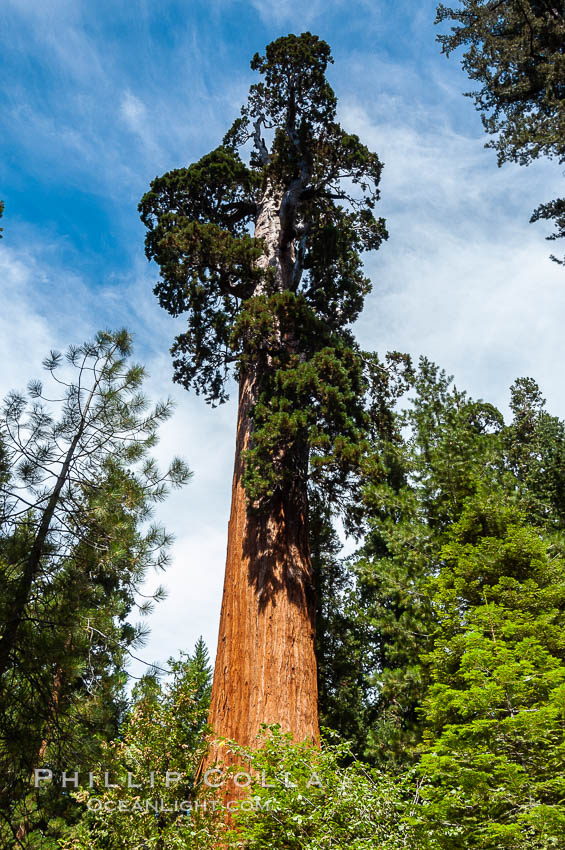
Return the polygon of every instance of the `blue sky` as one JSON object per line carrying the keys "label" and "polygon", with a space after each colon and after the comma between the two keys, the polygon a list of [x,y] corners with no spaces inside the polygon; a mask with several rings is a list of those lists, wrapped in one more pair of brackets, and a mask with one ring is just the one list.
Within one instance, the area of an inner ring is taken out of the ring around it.
{"label": "blue sky", "polygon": [[178,413],[165,430],[159,451],[163,462],[174,453],[183,453],[196,474],[188,488],[169,501],[159,515],[176,534],[173,565],[164,579],[171,594],[151,618],[153,633],[143,655],[153,661],[192,645],[201,632],[214,650],[219,612],[232,465],[235,413],[232,403],[212,412],[202,401],[173,386],[167,348],[181,323],[162,313],[152,294],[157,270],[145,261],[137,204],[153,176],[195,160],[216,145],[237,114],[252,78],[248,60],[276,36],[310,29],[331,43],[336,61],[329,74],[340,102],[340,121],[379,153],[384,163],[381,212],[387,219],[391,240],[366,263],[375,288],[356,329],[362,344],[382,352],[394,348],[429,356],[456,376],[456,385],[505,408],[510,384],[520,374],[538,379],[552,411],[565,417],[562,383],[565,272],[547,259],[551,246],[544,241],[544,225],[528,225],[531,209],[557,194],[561,170],[553,163],[497,168],[494,153],[484,149],[482,126],[470,100],[460,94],[470,87],[455,57],[446,60],[435,41],[434,3],[355,0],[301,4],[283,0],[129,0],[41,0],[4,0],[0,14],[0,50],[3,84],[0,93],[0,196],[6,203],[0,252],[0,323],[1,391],[24,385],[38,370],[47,349],[81,341],[101,327],[127,326],[135,333],[137,357],[148,365],[151,395],[175,397]]}

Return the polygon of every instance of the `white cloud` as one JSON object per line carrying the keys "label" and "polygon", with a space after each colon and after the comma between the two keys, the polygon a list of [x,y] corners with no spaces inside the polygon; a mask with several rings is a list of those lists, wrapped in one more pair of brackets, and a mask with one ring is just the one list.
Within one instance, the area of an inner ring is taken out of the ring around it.
{"label": "white cloud", "polygon": [[540,199],[553,193],[558,170],[542,162],[529,169],[510,166],[497,170],[492,152],[483,150],[480,140],[456,132],[430,109],[425,123],[408,111],[401,99],[385,110],[347,103],[342,108],[342,121],[347,128],[355,131],[384,159],[381,212],[386,218],[391,238],[367,264],[374,287],[356,331],[362,343],[383,353],[391,348],[429,356],[454,375],[458,385],[505,408],[510,385],[517,376],[530,375],[539,382],[553,412],[565,416],[565,404],[562,394],[562,363],[565,356],[565,342],[560,324],[565,311],[565,276],[562,268],[548,260],[549,247],[543,238],[543,229],[528,224],[530,212]]}
{"label": "white cloud", "polygon": [[342,0],[312,0],[307,4],[298,4],[293,0],[251,0],[251,4],[258,12],[265,23],[270,24],[281,25],[288,22],[292,25],[296,25],[297,31],[301,32],[317,18],[344,5]]}
{"label": "white cloud", "polygon": [[41,361],[50,350],[65,345],[70,340],[66,335],[72,327],[74,333],[80,335],[86,328],[76,311],[73,317],[68,311],[69,302],[63,307],[58,303],[64,292],[68,295],[71,290],[75,293],[83,288],[81,282],[62,270],[57,280],[56,296],[53,300],[53,282],[48,269],[30,252],[17,252],[0,243],[0,281],[2,304],[0,315],[0,361],[5,365],[0,371],[0,398],[11,389],[23,389],[30,378],[37,377],[41,369]]}
{"label": "white cloud", "polygon": [[119,110],[121,118],[129,130],[138,137],[146,151],[146,153],[154,159],[160,160],[163,156],[163,152],[157,141],[154,122],[146,106],[143,101],[128,89],[123,95],[120,102]]}
{"label": "white cloud", "polygon": [[140,128],[147,119],[147,111],[143,102],[129,91],[126,91],[122,98],[120,108],[122,116],[130,128],[135,132],[139,132]]}
{"label": "white cloud", "polygon": [[82,0],[42,0],[41,4],[30,0],[7,0],[7,6],[26,27],[26,41],[34,40],[44,50],[48,51],[51,64],[50,72],[55,72],[54,61],[68,74],[84,81],[99,79],[105,76],[106,72],[94,39],[88,33],[84,25],[84,10]]}
{"label": "white cloud", "polygon": [[[101,37],[104,30],[95,25],[88,27],[90,8],[80,0],[53,0],[37,5],[24,0],[10,0],[6,20],[4,55],[11,61],[3,84],[3,139],[23,159],[27,173],[35,174],[43,185],[47,182],[123,200],[130,193],[138,198],[154,174],[186,163],[218,144],[240,107],[241,77],[226,70],[205,53],[190,26],[182,39],[182,23],[175,32],[180,43],[166,51],[155,49],[150,30],[151,8],[138,9],[137,25],[143,33],[143,58],[135,54],[135,75],[127,61],[115,51],[115,41]],[[119,3],[114,11],[118,20],[131,25],[131,5]],[[219,81],[212,91],[204,75],[212,68]],[[34,78],[35,65],[42,70],[41,86]]]}

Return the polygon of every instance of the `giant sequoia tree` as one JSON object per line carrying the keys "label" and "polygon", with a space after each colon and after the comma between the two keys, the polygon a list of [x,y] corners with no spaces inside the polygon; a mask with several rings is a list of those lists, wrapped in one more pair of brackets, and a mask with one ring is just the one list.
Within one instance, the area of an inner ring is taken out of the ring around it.
{"label": "giant sequoia tree", "polygon": [[262,75],[222,145],[189,167],[177,169],[155,179],[139,207],[147,231],[146,252],[160,266],[161,276],[155,290],[161,305],[173,315],[186,315],[187,329],[177,337],[172,348],[175,380],[215,404],[226,400],[230,375],[239,381],[239,412],[225,582],[210,720],[216,732],[246,744],[252,741],[261,722],[279,722],[300,738],[318,739],[313,583],[308,530],[308,487],[318,488],[335,508],[345,505],[370,422],[366,400],[379,368],[374,359],[360,351],[349,329],[370,287],[361,265],[360,253],[377,248],[386,236],[384,222],[373,215],[381,169],[379,158],[336,122],[336,98],[324,74],[331,57],[328,45],[309,33],[277,39],[250,66]]}

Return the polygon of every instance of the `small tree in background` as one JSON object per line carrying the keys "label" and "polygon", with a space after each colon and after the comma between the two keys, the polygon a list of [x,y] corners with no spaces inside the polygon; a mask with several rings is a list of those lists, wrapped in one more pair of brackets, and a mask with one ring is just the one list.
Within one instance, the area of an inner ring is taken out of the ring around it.
{"label": "small tree in background", "polygon": [[[153,847],[164,850],[201,850],[218,846],[221,824],[209,794],[200,793],[197,800],[195,778],[200,761],[206,749],[205,736],[210,697],[211,672],[206,647],[200,638],[192,655],[181,653],[178,659],[169,659],[170,676],[163,685],[152,675],[144,677],[133,689],[131,705],[118,737],[104,743],[98,761],[92,769],[97,781],[92,787],[85,786],[72,794],[86,809],[78,826],[70,831],[62,846],[67,850],[129,850],[133,847]],[[105,787],[104,776],[107,771],[112,777],[113,788]]]}

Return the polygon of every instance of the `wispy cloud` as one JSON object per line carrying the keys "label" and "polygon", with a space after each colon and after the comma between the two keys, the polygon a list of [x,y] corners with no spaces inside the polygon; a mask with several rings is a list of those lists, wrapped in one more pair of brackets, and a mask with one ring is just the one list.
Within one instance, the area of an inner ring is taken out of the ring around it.
{"label": "wispy cloud", "polygon": [[123,95],[120,102],[119,113],[125,125],[139,140],[153,160],[162,161],[164,156],[163,150],[157,140],[157,134],[155,124],[144,102],[128,89]]}
{"label": "wispy cloud", "polygon": [[386,164],[383,171],[381,213],[386,216],[391,238],[367,264],[375,287],[357,328],[362,344],[380,350],[395,349],[427,355],[454,374],[458,385],[505,408],[508,401],[508,388],[516,377],[529,374],[539,380],[553,412],[565,415],[561,366],[565,353],[561,324],[565,309],[565,286],[563,270],[548,260],[548,248],[539,230],[528,223],[530,211],[542,192],[550,193],[559,169],[542,162],[531,169],[493,167],[492,153],[483,149],[479,139],[457,133],[445,120],[437,122],[434,110],[429,111],[426,126],[417,115],[409,121],[401,99],[384,111],[377,105],[373,111],[354,101],[342,106],[342,121],[381,155]]}
{"label": "wispy cloud", "polygon": [[147,121],[147,109],[141,100],[129,91],[126,91],[121,99],[120,110],[121,114],[127,125],[135,132],[139,133]]}
{"label": "wispy cloud", "polygon": [[[252,6],[257,10],[263,21],[269,24],[273,23],[279,25],[290,22],[308,26],[323,13],[324,9],[328,10],[328,6],[332,5],[320,0],[313,0],[300,8],[293,0],[251,0]],[[333,7],[342,5],[341,0],[334,1]]]}
{"label": "wispy cloud", "polygon": [[[13,388],[24,389],[28,380],[41,371],[41,361],[50,349],[66,344],[71,326],[71,316],[66,306],[61,307],[59,300],[64,291],[68,297],[69,290],[83,289],[83,285],[64,270],[54,289],[49,269],[32,252],[16,251],[0,244],[0,277],[2,292],[2,309],[0,313],[0,360],[5,366],[0,372],[0,398]],[[80,334],[86,330],[87,325],[83,324],[79,315],[75,314],[74,332]]]}

